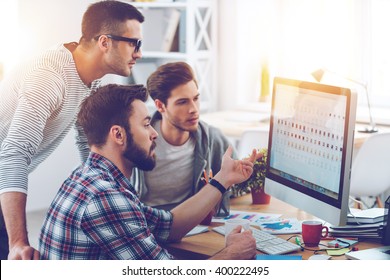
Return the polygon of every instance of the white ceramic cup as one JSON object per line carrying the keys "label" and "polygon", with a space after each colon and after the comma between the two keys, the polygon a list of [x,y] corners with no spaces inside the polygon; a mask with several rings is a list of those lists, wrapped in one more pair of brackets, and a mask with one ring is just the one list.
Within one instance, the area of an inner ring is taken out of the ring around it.
{"label": "white ceramic cup", "polygon": [[240,225],[242,226],[242,230],[240,231],[248,230],[250,227],[250,221],[246,219],[230,219],[225,221],[225,245],[226,243],[227,237],[233,229]]}

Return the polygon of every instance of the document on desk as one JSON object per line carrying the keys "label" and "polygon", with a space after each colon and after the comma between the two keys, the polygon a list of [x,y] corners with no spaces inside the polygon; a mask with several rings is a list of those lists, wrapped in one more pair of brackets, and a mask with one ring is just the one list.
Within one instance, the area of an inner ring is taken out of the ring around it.
{"label": "document on desk", "polygon": [[368,260],[390,260],[390,246],[384,246],[382,247],[374,248],[356,251],[352,251],[348,252],[345,254],[347,258],[347,259]]}
{"label": "document on desk", "polygon": [[205,226],[199,225],[195,227],[184,236],[186,237],[202,233],[209,231],[208,226]]}
{"label": "document on desk", "polygon": [[300,221],[295,218],[286,218],[282,219],[263,222],[258,223],[259,226],[261,230],[265,231],[271,234],[288,234],[301,233],[302,231],[302,221]]}
{"label": "document on desk", "polygon": [[232,210],[228,216],[220,218],[214,217],[213,217],[212,221],[214,222],[218,222],[223,223],[227,220],[232,219],[246,219],[250,221],[252,225],[257,225],[262,222],[268,221],[275,220],[281,217],[281,214],[274,214],[266,213],[252,212],[244,211]]}
{"label": "document on desk", "polygon": [[363,210],[355,209],[353,209],[353,208],[349,210],[352,212],[347,215],[348,223],[358,223],[367,224],[367,223],[371,224],[384,221],[383,220],[385,215],[385,208],[372,208]]}

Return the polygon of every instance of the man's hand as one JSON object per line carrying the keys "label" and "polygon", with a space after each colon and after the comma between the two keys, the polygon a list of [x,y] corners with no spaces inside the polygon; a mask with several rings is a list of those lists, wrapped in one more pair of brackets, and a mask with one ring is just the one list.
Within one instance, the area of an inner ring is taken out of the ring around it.
{"label": "man's hand", "polygon": [[28,245],[18,245],[11,248],[10,247],[10,251],[8,257],[9,260],[39,260],[39,252],[32,247]]}
{"label": "man's hand", "polygon": [[251,154],[250,156],[243,159],[244,160],[248,160],[252,162],[254,162],[262,158],[263,157],[263,153],[257,152],[257,150],[255,149],[253,149]]}
{"label": "man's hand", "polygon": [[214,178],[222,184],[227,187],[228,187],[234,184],[240,183],[248,179],[251,175],[253,171],[253,164],[257,159],[261,158],[262,154],[256,152],[256,149],[253,149],[252,154],[247,158],[240,160],[233,160],[231,157],[233,149],[229,146],[222,159],[222,164],[220,172],[218,172]]}
{"label": "man's hand", "polygon": [[226,246],[227,248],[231,247],[231,252],[237,256],[233,259],[253,259],[256,254],[256,242],[251,230],[246,230],[241,233],[241,226],[239,226],[234,229],[231,232],[227,237]]}
{"label": "man's hand", "polygon": [[27,195],[23,193],[17,192],[8,192],[1,194],[0,198],[2,210],[7,231],[9,240],[9,250],[8,259],[13,260],[20,260],[39,259],[39,252],[32,248],[29,243],[26,222],[26,201]]}
{"label": "man's hand", "polygon": [[227,237],[226,246],[223,250],[215,255],[210,259],[223,260],[242,260],[253,259],[256,254],[256,243],[255,239],[252,234],[251,230],[247,230],[241,233],[241,226],[239,226],[234,229],[231,232]]}

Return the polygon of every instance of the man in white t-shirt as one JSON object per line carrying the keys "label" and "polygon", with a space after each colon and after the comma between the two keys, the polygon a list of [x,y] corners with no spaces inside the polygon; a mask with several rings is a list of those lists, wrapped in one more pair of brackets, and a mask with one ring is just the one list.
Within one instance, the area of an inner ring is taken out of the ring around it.
{"label": "man in white t-shirt", "polygon": [[[82,18],[82,36],[79,41],[60,45],[21,65],[4,78],[0,86],[0,223],[0,259],[39,259],[39,253],[29,243],[26,226],[26,206],[28,183],[28,174],[52,153],[75,123],[80,104],[100,83],[99,79],[108,74],[115,74],[129,77],[132,68],[141,56],[141,24],[144,20],[143,16],[134,6],[118,1],[102,1],[90,5]],[[84,160],[89,152],[85,137],[81,130],[77,129],[76,143]]]}
{"label": "man in white t-shirt", "polygon": [[[147,79],[147,89],[155,104],[157,110],[153,116],[151,123],[160,136],[156,141],[156,166],[152,171],[144,172],[137,169],[133,176],[133,183],[137,188],[144,203],[150,206],[170,210],[199,191],[205,183],[204,170],[208,176],[211,170],[215,174],[220,170],[222,157],[230,143],[220,130],[199,120],[199,107],[200,95],[194,73],[190,66],[183,62],[166,63],[160,67]],[[232,157],[236,158],[235,151]]]}

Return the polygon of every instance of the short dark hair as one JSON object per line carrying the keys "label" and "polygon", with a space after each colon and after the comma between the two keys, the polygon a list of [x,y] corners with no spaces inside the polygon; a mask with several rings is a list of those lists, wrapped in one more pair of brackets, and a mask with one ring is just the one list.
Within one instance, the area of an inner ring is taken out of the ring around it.
{"label": "short dark hair", "polygon": [[120,125],[130,132],[129,119],[133,111],[132,102],[137,99],[146,102],[148,97],[146,89],[143,85],[120,85],[111,84],[101,87],[84,100],[79,111],[77,121],[79,125],[81,125],[88,140],[88,144],[100,147],[106,143],[107,136],[111,127],[114,125]]}
{"label": "short dark hair", "polygon": [[147,80],[147,89],[149,94],[153,100],[158,99],[167,105],[167,100],[170,95],[172,90],[181,85],[183,85],[191,81],[195,82],[196,86],[198,86],[195,77],[194,73],[192,69],[187,63],[183,62],[175,62],[162,65],[158,67],[156,71],[151,74]]}
{"label": "short dark hair", "polygon": [[129,4],[117,1],[103,1],[91,4],[87,9],[83,16],[82,23],[82,39],[89,41],[98,36],[104,34],[122,35],[125,31],[125,25],[123,25],[124,21],[135,19],[141,23],[145,20],[143,14],[133,6]]}

